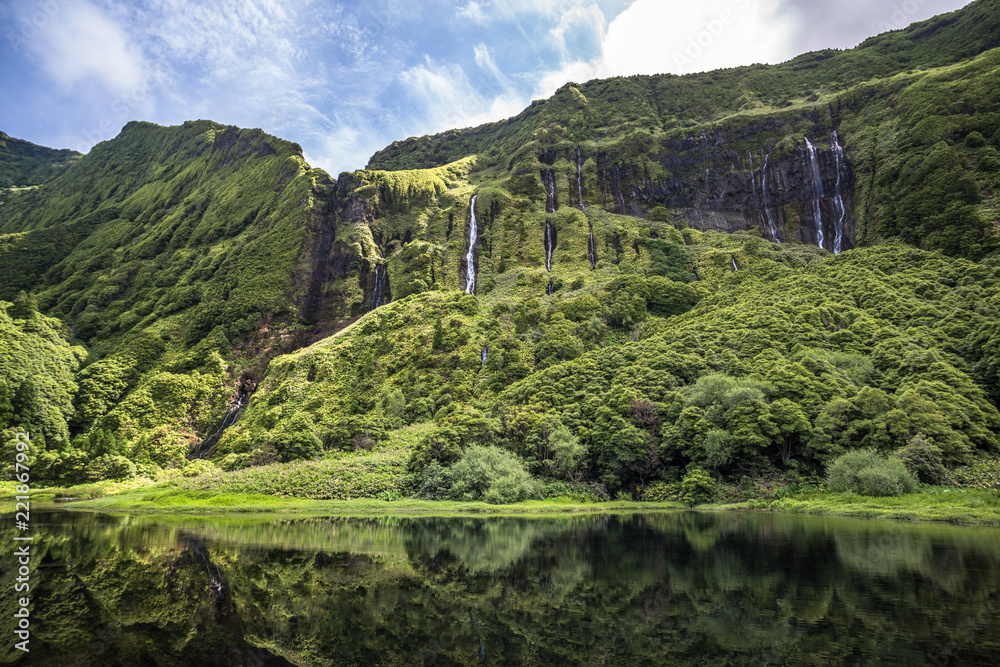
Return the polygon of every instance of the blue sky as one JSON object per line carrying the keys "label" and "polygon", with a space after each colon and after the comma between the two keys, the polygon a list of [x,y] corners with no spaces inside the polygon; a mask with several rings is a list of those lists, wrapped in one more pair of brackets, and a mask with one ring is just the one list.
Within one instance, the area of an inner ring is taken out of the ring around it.
{"label": "blue sky", "polygon": [[113,138],[130,119],[170,125],[201,118],[244,127],[256,127],[302,145],[308,162],[332,173],[361,168],[373,152],[396,140],[509,117],[568,82],[625,74],[682,73],[760,62],[777,63],[816,48],[849,48],[872,35],[963,6],[963,0],[583,0],[369,0],[362,2],[303,0],[0,0],[0,90],[0,131],[43,145],[85,152],[97,142]]}

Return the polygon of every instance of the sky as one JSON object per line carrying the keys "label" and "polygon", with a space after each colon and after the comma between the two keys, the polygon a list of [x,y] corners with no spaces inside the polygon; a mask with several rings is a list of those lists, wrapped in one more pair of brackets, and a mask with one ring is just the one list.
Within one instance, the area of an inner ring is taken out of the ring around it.
{"label": "sky", "polygon": [[533,100],[548,97],[563,84],[620,75],[693,72],[757,63],[780,63],[805,52],[826,48],[852,48],[868,37],[965,6],[966,0],[477,0],[105,0],[0,0],[0,131],[41,145],[87,152],[96,143],[114,138],[131,119],[171,125],[198,118],[262,130],[302,145],[307,162],[333,173],[363,168],[372,153],[397,140],[515,116]]}

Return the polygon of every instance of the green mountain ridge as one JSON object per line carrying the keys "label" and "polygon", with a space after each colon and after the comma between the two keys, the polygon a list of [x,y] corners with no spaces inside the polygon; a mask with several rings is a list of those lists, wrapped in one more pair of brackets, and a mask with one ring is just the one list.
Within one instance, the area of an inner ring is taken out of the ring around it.
{"label": "green mountain ridge", "polygon": [[[5,369],[0,387],[0,427],[31,427],[38,436],[39,477],[68,482],[188,466],[191,457],[232,469],[377,447],[402,425],[429,423],[408,459],[412,480],[459,461],[474,443],[512,450],[536,476],[600,482],[610,492],[642,488],[696,466],[728,478],[765,471],[816,471],[843,451],[868,445],[909,458],[921,474],[934,476],[927,459],[952,467],[1000,450],[1000,259],[1000,158],[1000,2],[980,0],[960,11],[871,39],[852,51],[810,53],[786,63],[685,76],[629,77],[569,85],[508,121],[395,143],[373,156],[367,169],[332,177],[305,164],[298,144],[202,119],[171,128],[135,121],[85,156],[38,152],[35,164],[0,153],[0,166],[32,186],[0,203],[0,305]],[[31,167],[59,154],[60,168]],[[566,467],[567,446],[581,453]],[[47,345],[27,343],[43,331]]]}

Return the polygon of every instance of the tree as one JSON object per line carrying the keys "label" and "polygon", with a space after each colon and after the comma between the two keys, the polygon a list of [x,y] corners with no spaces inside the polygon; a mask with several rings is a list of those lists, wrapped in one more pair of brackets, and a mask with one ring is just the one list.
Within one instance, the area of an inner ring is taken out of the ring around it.
{"label": "tree", "polygon": [[22,289],[15,298],[12,305],[8,310],[8,315],[14,319],[32,319],[38,315],[38,307],[34,295],[29,295]]}
{"label": "tree", "polygon": [[0,377],[0,430],[3,430],[13,425],[15,410],[13,404],[13,393],[5,381]]}
{"label": "tree", "polygon": [[12,406],[14,410],[14,425],[26,429],[30,430],[40,425],[40,409],[36,385],[30,377],[26,377],[20,384],[14,393],[12,401]]}
{"label": "tree", "polygon": [[774,440],[778,446],[780,452],[782,464],[787,466],[794,450],[810,437],[812,430],[810,423],[805,414],[799,406],[785,397],[771,403],[770,408],[771,419],[777,428],[777,432]]}
{"label": "tree", "polygon": [[580,482],[583,474],[581,468],[588,454],[587,449],[571,431],[568,427],[560,423],[549,435],[549,447],[553,455],[552,464],[554,471],[576,483]]}

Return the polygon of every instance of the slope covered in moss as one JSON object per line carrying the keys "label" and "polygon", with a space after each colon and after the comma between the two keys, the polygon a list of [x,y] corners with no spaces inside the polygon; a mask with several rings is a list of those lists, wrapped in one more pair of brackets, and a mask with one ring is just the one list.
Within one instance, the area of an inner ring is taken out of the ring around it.
{"label": "slope covered in moss", "polygon": [[[58,175],[0,206],[1,296],[66,323],[61,346],[85,345],[86,357],[53,352],[72,379],[47,415],[14,415],[12,425],[46,428],[50,477],[66,482],[185,465],[193,472],[330,456],[339,461],[388,440],[401,426],[424,424],[405,451],[411,492],[479,444],[511,449],[539,476],[630,493],[697,467],[730,479],[769,473],[815,473],[845,449],[869,445],[905,457],[926,476],[998,452],[1000,356],[997,245],[1000,129],[996,0],[978,0],[963,11],[870,40],[854,51],[807,55],[785,64],[679,77],[635,77],[570,85],[510,121],[395,144],[373,157],[372,168],[331,177],[304,164],[299,146],[261,133],[199,120],[168,128],[135,122]],[[0,341],[20,341],[12,323]],[[348,470],[338,463],[300,469]]]}

